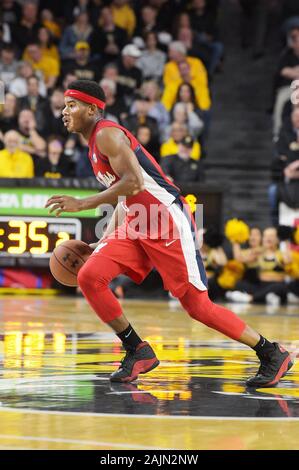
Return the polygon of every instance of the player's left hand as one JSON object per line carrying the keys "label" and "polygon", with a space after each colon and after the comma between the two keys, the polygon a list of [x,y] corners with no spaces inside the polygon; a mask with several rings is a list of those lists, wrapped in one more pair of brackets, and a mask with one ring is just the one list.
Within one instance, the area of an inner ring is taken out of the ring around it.
{"label": "player's left hand", "polygon": [[50,207],[49,213],[54,213],[56,217],[60,215],[63,212],[76,212],[80,211],[80,201],[77,199],[73,197],[69,196],[64,196],[56,195],[49,198],[45,206],[46,208]]}

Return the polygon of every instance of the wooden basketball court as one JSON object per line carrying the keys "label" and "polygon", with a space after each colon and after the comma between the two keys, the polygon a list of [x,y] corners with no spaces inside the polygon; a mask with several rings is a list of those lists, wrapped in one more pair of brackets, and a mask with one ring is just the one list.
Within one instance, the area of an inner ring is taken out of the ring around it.
{"label": "wooden basketball court", "polygon": [[[1,296],[0,301],[0,377],[0,449],[185,449],[299,449],[299,367],[297,363],[276,388],[252,391],[245,388],[245,379],[256,371],[258,362],[251,350],[225,338],[221,335],[190,319],[176,303],[140,301],[123,301],[125,312],[137,331],[152,344],[161,362],[161,366],[133,384],[110,384],[109,375],[117,366],[123,354],[113,333],[97,319],[83,298],[20,296]],[[284,308],[234,306],[234,310],[250,324],[270,339],[277,340],[294,351],[299,347],[299,308],[295,306]]]}

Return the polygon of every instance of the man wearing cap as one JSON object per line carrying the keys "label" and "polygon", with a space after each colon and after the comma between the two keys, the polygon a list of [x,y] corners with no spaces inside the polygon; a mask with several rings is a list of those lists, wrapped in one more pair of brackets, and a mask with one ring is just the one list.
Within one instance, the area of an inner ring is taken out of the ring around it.
{"label": "man wearing cap", "polygon": [[191,136],[188,135],[183,138],[179,144],[177,154],[167,156],[161,160],[161,166],[166,175],[172,179],[175,183],[190,182],[196,182],[204,180],[203,166],[201,161],[195,161],[191,156],[193,146],[194,142]]}
{"label": "man wearing cap", "polygon": [[67,73],[73,73],[76,77],[76,79],[95,80],[96,82],[99,78],[100,72],[100,68],[97,62],[90,60],[90,47],[87,41],[78,41],[74,48],[74,52],[75,58],[72,60],[66,61],[62,69],[62,81]]}
{"label": "man wearing cap", "polygon": [[119,71],[118,82],[118,91],[120,96],[124,97],[127,105],[131,104],[133,100],[135,92],[137,91],[141,85],[142,79],[142,75],[140,69],[136,65],[137,59],[141,57],[141,51],[133,44],[127,44],[122,51],[121,58],[118,64]]}

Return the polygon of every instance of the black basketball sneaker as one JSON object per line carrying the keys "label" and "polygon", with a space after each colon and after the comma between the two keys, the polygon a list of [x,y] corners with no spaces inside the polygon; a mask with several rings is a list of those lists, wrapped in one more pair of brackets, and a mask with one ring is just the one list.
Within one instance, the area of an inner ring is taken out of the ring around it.
{"label": "black basketball sneaker", "polygon": [[282,377],[284,377],[293,364],[290,354],[281,346],[277,343],[273,343],[274,347],[275,347],[274,351],[264,356],[258,356],[261,364],[256,375],[250,378],[245,382],[248,387],[262,388],[260,387],[272,387],[276,385]]}
{"label": "black basketball sneaker", "polygon": [[137,379],[139,374],[144,374],[154,369],[159,365],[159,361],[150,345],[146,342],[141,342],[137,347],[135,351],[127,351],[126,355],[122,360],[120,366],[118,370],[112,373],[109,379],[113,382],[131,382]]}

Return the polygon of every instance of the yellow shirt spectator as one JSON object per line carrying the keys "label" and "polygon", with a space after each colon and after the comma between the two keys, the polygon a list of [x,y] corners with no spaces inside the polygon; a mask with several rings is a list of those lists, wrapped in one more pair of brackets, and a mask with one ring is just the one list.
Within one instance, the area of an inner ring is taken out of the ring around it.
{"label": "yellow shirt spectator", "polygon": [[[59,54],[58,49],[55,45],[51,45],[50,47],[41,47],[42,54],[42,58],[47,58],[49,57],[55,60],[58,64],[58,71],[60,67],[60,58]],[[30,58],[26,49],[23,55],[23,60],[27,62],[28,60],[31,64]]]}
{"label": "yellow shirt spectator", "polygon": [[43,75],[46,86],[52,88],[55,84],[60,72],[59,62],[51,57],[43,56],[41,48],[38,44],[31,44],[27,46],[23,55],[23,61],[26,55],[28,61],[32,66],[36,70],[40,71]]}
{"label": "yellow shirt spectator", "polygon": [[197,103],[200,109],[205,110],[209,110],[211,106],[210,92],[209,92],[207,72],[203,64],[199,59],[191,57],[186,57],[184,61],[179,64],[175,61],[171,61],[166,64],[164,68],[163,80],[165,87],[161,101],[167,110],[170,110],[173,106],[175,102],[177,92],[180,85],[185,81],[191,84],[194,89]]}
{"label": "yellow shirt spectator", "polygon": [[5,133],[4,138],[4,142],[5,148],[0,151],[0,178],[30,178],[34,177],[34,169],[33,160],[30,154],[22,151],[19,148],[21,144],[21,137],[19,133],[13,130],[12,130]]}
{"label": "yellow shirt spectator", "polygon": [[136,18],[135,14],[133,10],[127,3],[123,5],[118,6],[117,3],[119,2],[113,2],[112,6],[111,7],[112,9],[113,19],[116,25],[117,26],[126,30],[129,36],[133,36],[132,35],[135,29],[136,23]]}
{"label": "yellow shirt spectator", "polygon": [[[177,154],[179,150],[179,146],[177,142],[171,137],[170,139],[161,145],[160,152],[160,157],[164,157]],[[195,160],[199,160],[201,156],[201,147],[199,143],[198,142],[194,142],[192,147],[191,158]]]}
{"label": "yellow shirt spectator", "polygon": [[0,151],[0,178],[34,178],[34,168],[33,161],[31,155],[27,153],[17,149],[14,153],[11,153],[6,149]]}

